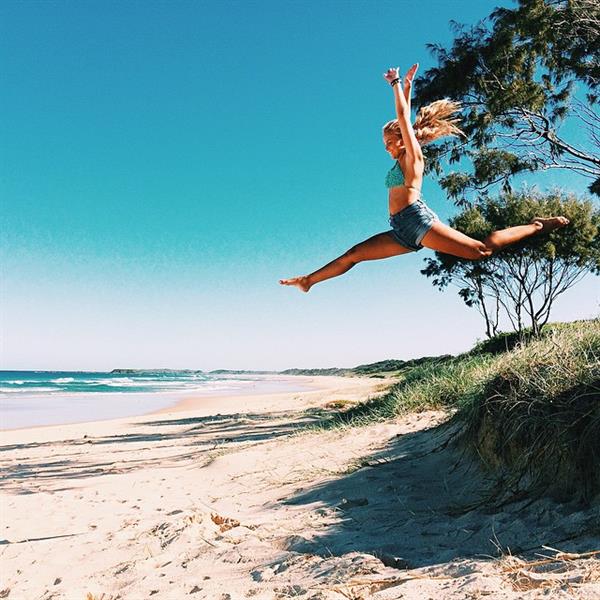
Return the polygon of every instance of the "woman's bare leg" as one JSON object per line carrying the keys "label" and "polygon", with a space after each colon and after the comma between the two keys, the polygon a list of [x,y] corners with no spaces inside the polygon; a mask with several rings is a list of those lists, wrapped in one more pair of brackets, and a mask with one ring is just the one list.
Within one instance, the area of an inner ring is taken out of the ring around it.
{"label": "woman's bare leg", "polygon": [[476,260],[488,257],[502,248],[544,231],[548,231],[565,226],[570,222],[564,217],[552,217],[548,218],[536,218],[530,224],[513,227],[493,232],[482,241],[476,240],[436,220],[433,226],[424,237],[420,243],[424,246],[440,252],[468,259]]}
{"label": "woman's bare leg", "polygon": [[295,286],[306,293],[316,283],[341,275],[346,272],[359,262],[370,260],[375,260],[387,258],[410,252],[410,250],[396,242],[389,232],[385,232],[376,235],[352,247],[342,255],[311,274],[287,279],[280,280],[279,284]]}

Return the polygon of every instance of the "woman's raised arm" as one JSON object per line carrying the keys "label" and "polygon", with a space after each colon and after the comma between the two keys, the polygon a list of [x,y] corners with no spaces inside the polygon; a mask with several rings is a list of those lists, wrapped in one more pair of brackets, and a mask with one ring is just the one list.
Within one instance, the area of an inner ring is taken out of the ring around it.
{"label": "woman's raised arm", "polygon": [[420,64],[416,63],[409,69],[404,79],[404,86],[403,90],[405,99],[407,103],[409,115],[411,111],[411,103],[412,83],[417,70]]}
{"label": "woman's raised arm", "polygon": [[417,140],[411,123],[410,106],[410,92],[412,77],[416,71],[418,65],[414,65],[407,74],[406,80],[403,94],[400,90],[400,83],[399,68],[391,68],[384,74],[384,78],[392,85],[394,95],[397,118],[402,134],[402,138],[407,155],[414,161],[422,161],[423,159],[421,148]]}

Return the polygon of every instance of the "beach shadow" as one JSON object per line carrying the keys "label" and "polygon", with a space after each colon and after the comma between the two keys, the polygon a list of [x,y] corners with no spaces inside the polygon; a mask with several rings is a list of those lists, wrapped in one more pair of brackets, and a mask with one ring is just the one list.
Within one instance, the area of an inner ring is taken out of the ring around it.
{"label": "beach shadow", "polygon": [[[221,453],[287,436],[315,423],[317,416],[306,414],[300,416],[284,412],[265,414],[243,413],[192,418],[151,420],[131,425],[144,430],[139,433],[128,433],[103,436],[85,436],[75,439],[35,443],[12,444],[1,446],[2,460],[0,467],[0,490],[16,494],[29,494],[41,490],[54,492],[61,482],[98,476],[120,474],[156,466],[176,466],[186,461],[194,461],[197,467],[211,463],[214,450]],[[40,461],[40,449],[44,455],[44,459]],[[52,460],[46,457],[52,453]]]}
{"label": "beach shadow", "polygon": [[310,539],[294,536],[288,541],[287,550],[326,557],[356,552],[371,554],[381,558],[386,565],[406,569],[447,562],[458,558],[489,557],[508,552],[523,553],[547,545],[569,551],[598,545],[600,532],[598,508],[584,508],[574,503],[563,504],[547,499],[514,501],[498,508],[481,499],[490,490],[494,480],[450,438],[454,432],[453,428],[443,425],[431,429],[405,434],[392,441],[384,450],[368,457],[369,466],[290,497],[284,503],[290,505],[310,505],[315,503],[338,517],[337,523]]}
{"label": "beach shadow", "polygon": [[[6,452],[51,447],[59,445],[75,446],[89,444],[106,444],[128,442],[162,442],[172,440],[188,439],[195,437],[217,436],[221,433],[229,433],[237,437],[237,441],[259,440],[268,439],[287,434],[291,431],[298,430],[318,422],[319,416],[307,414],[301,417],[287,413],[254,414],[248,413],[238,413],[234,414],[180,419],[148,421],[140,423],[132,423],[130,427],[159,427],[170,426],[183,428],[174,432],[164,432],[160,431],[106,436],[87,436],[59,441],[37,442],[0,445],[0,452]],[[190,425],[195,427],[182,429]]]}

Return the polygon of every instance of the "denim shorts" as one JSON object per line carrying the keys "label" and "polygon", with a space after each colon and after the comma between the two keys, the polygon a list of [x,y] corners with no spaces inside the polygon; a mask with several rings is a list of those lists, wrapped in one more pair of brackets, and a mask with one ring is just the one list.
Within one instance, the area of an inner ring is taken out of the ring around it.
{"label": "denim shorts", "polygon": [[389,222],[393,230],[389,232],[398,243],[407,248],[414,251],[419,251],[422,247],[421,242],[426,233],[430,230],[434,222],[439,220],[437,215],[420,199],[415,202],[410,204],[401,211],[390,216]]}

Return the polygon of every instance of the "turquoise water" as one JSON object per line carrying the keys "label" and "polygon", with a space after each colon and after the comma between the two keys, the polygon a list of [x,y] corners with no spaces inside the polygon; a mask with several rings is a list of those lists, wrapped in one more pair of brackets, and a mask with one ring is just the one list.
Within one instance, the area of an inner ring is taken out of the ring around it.
{"label": "turquoise water", "polygon": [[284,379],[271,376],[210,374],[199,371],[178,371],[94,372],[0,371],[0,428],[7,429],[45,425],[71,423],[123,417],[143,414],[171,406],[183,397],[203,395],[234,395],[303,390],[305,386],[288,378]]}
{"label": "turquoise water", "polygon": [[216,378],[200,371],[180,372],[148,371],[131,373],[122,371],[118,372],[18,371],[0,371],[0,398],[6,398],[14,394],[18,395],[81,393],[126,392],[130,393],[171,391],[178,390],[193,390],[216,381]]}

